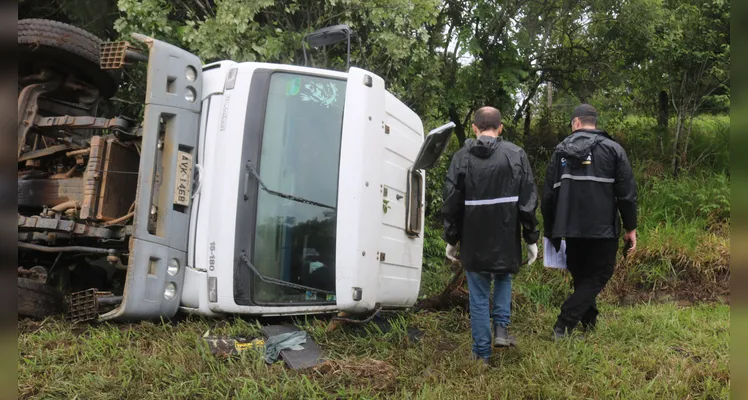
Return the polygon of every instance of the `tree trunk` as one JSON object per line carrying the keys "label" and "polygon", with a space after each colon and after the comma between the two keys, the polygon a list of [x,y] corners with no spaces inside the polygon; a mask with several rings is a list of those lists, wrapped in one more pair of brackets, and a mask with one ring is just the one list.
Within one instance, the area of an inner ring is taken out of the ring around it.
{"label": "tree trunk", "polygon": [[515,114],[512,120],[512,125],[516,126],[519,121],[527,108],[531,103],[532,98],[534,97],[540,85],[541,80],[536,80],[530,89],[522,104]]}
{"label": "tree trunk", "polygon": [[682,130],[684,114],[683,110],[683,106],[678,109],[676,125],[675,135],[673,143],[672,158],[672,163],[671,163],[673,175],[676,178],[678,174],[678,154],[679,142]]}
{"label": "tree trunk", "polygon": [[524,122],[523,131],[523,135],[525,139],[525,140],[530,136],[531,132],[530,133],[531,123],[531,106],[529,103],[526,108],[525,118]]}
{"label": "tree trunk", "polygon": [[658,143],[660,150],[661,155],[665,155],[664,146],[664,138],[668,131],[669,117],[669,101],[667,92],[663,90],[659,92],[658,111]]}
{"label": "tree trunk", "polygon": [[684,139],[684,143],[682,155],[682,163],[686,163],[687,160],[689,143],[691,134],[696,111],[697,110],[697,106],[695,103],[693,108],[688,116],[688,120],[689,124]]}
{"label": "tree trunk", "polygon": [[550,112],[551,108],[552,110],[553,102],[553,85],[551,81],[547,82],[547,106]]}
{"label": "tree trunk", "polygon": [[459,115],[457,111],[455,106],[450,106],[448,112],[450,120],[455,123],[455,133],[458,139],[461,147],[463,145],[466,139],[465,124],[463,124],[462,120]]}

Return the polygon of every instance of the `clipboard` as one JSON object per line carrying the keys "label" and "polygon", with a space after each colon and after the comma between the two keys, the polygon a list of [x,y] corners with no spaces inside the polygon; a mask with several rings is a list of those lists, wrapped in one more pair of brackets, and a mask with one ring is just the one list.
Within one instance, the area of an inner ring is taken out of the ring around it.
{"label": "clipboard", "polygon": [[557,251],[549,239],[544,237],[543,246],[543,253],[544,251],[543,260],[544,266],[548,268],[563,269],[567,269],[566,256],[566,245],[565,240],[562,239],[559,251]]}

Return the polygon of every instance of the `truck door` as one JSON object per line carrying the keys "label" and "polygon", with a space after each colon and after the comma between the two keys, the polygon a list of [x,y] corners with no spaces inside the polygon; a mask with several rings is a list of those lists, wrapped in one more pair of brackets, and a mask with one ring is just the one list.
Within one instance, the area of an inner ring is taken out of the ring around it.
{"label": "truck door", "polygon": [[[384,142],[387,129],[385,122],[387,91],[381,78],[365,70],[351,68],[348,76],[341,145],[336,236],[336,297],[338,309],[349,312],[364,312],[373,310],[381,300],[379,295],[381,256],[379,246],[381,235],[382,213],[382,173],[381,162],[385,147]],[[428,135],[411,170],[416,171],[432,167],[446,147],[454,124],[448,124]],[[419,206],[415,214],[421,222],[423,218],[423,207]],[[418,203],[423,204],[422,191]]]}
{"label": "truck door", "polygon": [[335,273],[336,301],[339,309],[350,312],[363,312],[373,310],[377,302],[377,290],[379,271],[377,256],[377,244],[381,217],[380,170],[376,161],[382,158],[383,146],[383,123],[385,111],[386,92],[383,80],[370,72],[356,68],[350,68],[348,75],[343,124],[341,146],[336,233],[336,269]]}

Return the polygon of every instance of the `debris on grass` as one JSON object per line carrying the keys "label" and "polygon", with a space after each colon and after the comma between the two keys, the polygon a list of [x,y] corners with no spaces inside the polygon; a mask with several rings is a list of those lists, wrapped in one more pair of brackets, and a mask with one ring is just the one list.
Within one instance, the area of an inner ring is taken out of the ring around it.
{"label": "debris on grass", "polygon": [[209,336],[209,330],[202,336],[202,341],[207,347],[212,354],[220,358],[226,358],[237,355],[246,350],[264,351],[265,343],[264,339],[258,338],[245,337],[239,336],[235,337],[221,336]]}
{"label": "debris on grass", "polygon": [[268,346],[266,354],[273,348],[269,344],[272,338],[287,334],[300,335],[302,331],[305,339],[302,350],[294,350],[291,348],[284,348],[280,350],[280,356],[288,367],[294,370],[301,370],[313,367],[322,363],[322,350],[316,342],[304,331],[293,325],[283,324],[285,325],[270,325],[262,327],[262,331],[269,339],[267,340]]}
{"label": "debris on grass", "polygon": [[277,361],[283,351],[289,350],[294,351],[301,351],[305,349],[301,344],[305,344],[308,336],[306,332],[301,330],[297,331],[282,333],[269,337],[265,343],[265,359],[266,363],[271,364]]}

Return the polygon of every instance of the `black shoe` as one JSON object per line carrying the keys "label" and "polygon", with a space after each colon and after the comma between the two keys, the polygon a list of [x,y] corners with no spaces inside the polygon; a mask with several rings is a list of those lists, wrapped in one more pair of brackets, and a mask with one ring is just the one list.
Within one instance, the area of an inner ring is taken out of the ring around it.
{"label": "black shoe", "polygon": [[554,341],[558,341],[566,338],[569,336],[566,329],[556,326],[554,326],[552,336],[552,340]]}
{"label": "black shoe", "polygon": [[507,347],[516,345],[516,340],[513,336],[509,335],[506,327],[502,327],[496,324],[494,334],[494,340],[493,347]]}
{"label": "black shoe", "polygon": [[573,338],[581,340],[584,339],[584,336],[577,334],[573,334],[573,329],[570,329],[557,326],[554,326],[553,330],[552,339],[554,341],[559,341],[568,338]]}
{"label": "black shoe", "polygon": [[594,323],[581,323],[581,331],[585,333],[590,333],[594,332],[596,328],[596,324]]}

